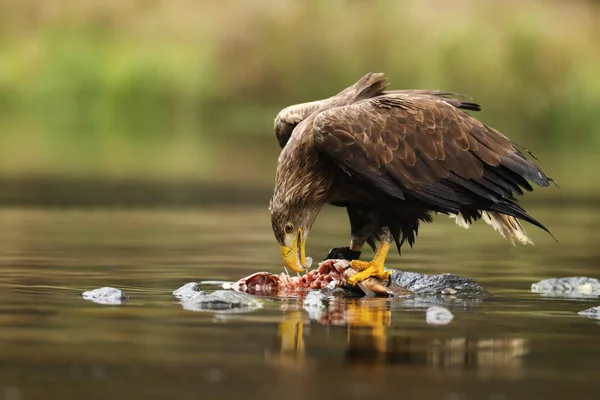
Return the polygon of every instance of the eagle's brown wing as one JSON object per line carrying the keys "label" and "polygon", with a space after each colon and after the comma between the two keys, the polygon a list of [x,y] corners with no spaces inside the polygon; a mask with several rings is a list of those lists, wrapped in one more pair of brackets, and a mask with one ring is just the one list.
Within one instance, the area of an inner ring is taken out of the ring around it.
{"label": "eagle's brown wing", "polygon": [[351,175],[368,182],[388,194],[400,199],[410,197],[424,202],[434,211],[452,213],[479,210],[496,211],[527,220],[545,229],[542,225],[526,214],[516,203],[513,194],[523,194],[522,189],[533,190],[527,179],[541,186],[548,186],[550,179],[511,144],[510,139],[460,110],[461,102],[456,99],[448,100],[425,94],[396,92],[321,112],[316,117],[314,123],[315,142],[320,149],[336,161],[338,165]]}
{"label": "eagle's brown wing", "polygon": [[[279,112],[274,121],[274,128],[276,137],[281,148],[284,148],[298,124],[313,114],[325,109],[333,107],[337,105],[351,104],[357,101],[366,99],[381,95],[388,84],[385,76],[381,73],[367,73],[355,83],[343,90],[335,96],[320,100],[298,104],[287,107]],[[428,93],[442,95],[446,94],[436,91],[409,90],[411,91],[393,91],[389,93]]]}
{"label": "eagle's brown wing", "polygon": [[317,111],[321,108],[326,105],[329,99],[320,100],[311,102],[298,104],[287,107],[279,112],[275,119],[274,124],[275,135],[281,148],[284,148],[291,136],[296,126],[310,115]]}

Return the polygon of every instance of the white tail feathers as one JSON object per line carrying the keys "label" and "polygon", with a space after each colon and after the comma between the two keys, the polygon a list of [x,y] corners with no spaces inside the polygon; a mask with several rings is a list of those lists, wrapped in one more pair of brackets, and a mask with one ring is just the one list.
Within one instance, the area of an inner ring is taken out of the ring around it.
{"label": "white tail feathers", "polygon": [[[496,212],[482,211],[482,219],[503,237],[513,245],[515,245],[515,240],[523,244],[533,244],[533,241],[529,237],[517,218]],[[450,217],[456,219],[456,224],[461,227],[469,229],[470,223],[466,221],[461,213],[457,214],[451,214]]]}
{"label": "white tail feathers", "polygon": [[500,233],[500,235],[515,245],[515,239],[522,244],[533,244],[533,241],[529,237],[517,218],[496,212],[488,212],[484,211],[482,214],[482,219]]}
{"label": "white tail feathers", "polygon": [[470,227],[470,223],[469,223],[465,220],[463,215],[460,213],[456,214],[450,214],[450,217],[456,219],[456,224],[461,227],[467,229]]}

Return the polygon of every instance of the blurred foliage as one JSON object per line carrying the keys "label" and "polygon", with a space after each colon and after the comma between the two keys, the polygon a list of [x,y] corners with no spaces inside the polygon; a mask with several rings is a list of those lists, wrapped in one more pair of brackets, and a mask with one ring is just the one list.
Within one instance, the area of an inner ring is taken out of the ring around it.
{"label": "blurred foliage", "polygon": [[242,179],[270,184],[278,149],[272,133],[272,118],[287,105],[333,95],[369,71],[386,72],[394,88],[421,88],[440,89],[468,94],[484,107],[478,117],[536,152],[552,155],[556,163],[542,162],[559,181],[569,171],[588,166],[587,162],[600,148],[600,124],[596,119],[600,104],[600,53],[596,39],[600,36],[600,8],[597,2],[454,0],[395,1],[291,0],[218,1],[164,0],[0,0],[0,118],[3,122],[0,137],[0,168],[4,175],[135,177],[161,179],[187,178],[230,180]]}

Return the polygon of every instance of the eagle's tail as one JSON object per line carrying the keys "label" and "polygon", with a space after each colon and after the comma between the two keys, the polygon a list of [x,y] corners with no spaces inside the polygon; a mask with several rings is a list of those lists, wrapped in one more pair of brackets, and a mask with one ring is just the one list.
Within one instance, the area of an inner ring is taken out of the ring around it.
{"label": "eagle's tail", "polygon": [[[530,244],[534,244],[517,218],[497,212],[487,211],[482,211],[481,218],[514,246],[516,241],[525,245]],[[450,216],[456,219],[456,224],[464,228],[469,228],[471,224],[471,221],[467,221],[461,213],[456,214],[451,214]]]}

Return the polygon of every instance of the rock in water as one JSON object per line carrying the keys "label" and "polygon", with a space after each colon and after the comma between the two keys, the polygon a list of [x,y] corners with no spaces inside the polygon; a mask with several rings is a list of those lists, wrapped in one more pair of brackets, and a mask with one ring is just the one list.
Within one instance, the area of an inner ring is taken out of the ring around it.
{"label": "rock in water", "polygon": [[594,319],[596,319],[600,320],[600,306],[596,307],[594,307],[578,312],[579,315]]}
{"label": "rock in water", "polygon": [[191,297],[183,299],[181,303],[182,307],[186,310],[193,311],[234,312],[245,312],[254,310],[262,307],[262,302],[248,294],[229,290],[218,290],[210,294],[206,294],[202,292]]}
{"label": "rock in water", "polygon": [[326,308],[327,304],[327,296],[323,292],[314,290],[308,293],[303,301],[303,305],[305,309],[317,309]]}
{"label": "rock in water", "polygon": [[89,300],[99,304],[110,305],[119,305],[124,303],[127,301],[128,297],[124,292],[118,289],[111,287],[104,287],[88,291],[87,291],[82,294],[83,299]]}
{"label": "rock in water", "polygon": [[205,292],[201,290],[199,284],[196,282],[191,282],[184,285],[176,290],[172,292],[172,295],[177,298],[182,300],[185,299],[194,298],[200,296],[205,295]]}
{"label": "rock in water", "polygon": [[303,301],[303,309],[307,312],[309,319],[314,320],[320,320],[321,316],[326,312],[329,303],[328,298],[326,294],[319,290],[313,290],[308,293]]}
{"label": "rock in water", "polygon": [[565,277],[561,278],[556,278],[546,279],[531,285],[531,291],[535,293],[539,293],[545,296],[552,297],[581,298],[594,298],[600,296],[600,281],[594,278],[582,277]]}
{"label": "rock in water", "polygon": [[490,294],[485,289],[472,279],[460,277],[452,274],[429,275],[413,272],[408,272],[396,270],[392,270],[391,282],[420,296],[428,296],[451,295],[457,298],[479,298],[488,296]]}
{"label": "rock in water", "polygon": [[452,313],[447,309],[443,307],[437,306],[432,306],[427,309],[426,314],[426,322],[429,324],[440,325],[444,325],[450,323],[454,317]]}

